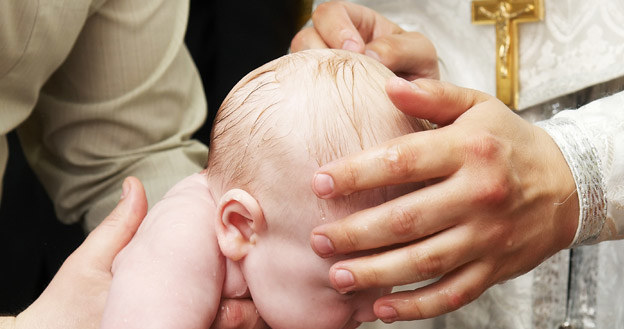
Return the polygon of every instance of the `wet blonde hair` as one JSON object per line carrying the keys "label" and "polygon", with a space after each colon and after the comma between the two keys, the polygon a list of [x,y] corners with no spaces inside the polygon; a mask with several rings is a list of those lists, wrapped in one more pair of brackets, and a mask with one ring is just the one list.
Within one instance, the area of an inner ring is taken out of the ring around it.
{"label": "wet blonde hair", "polygon": [[288,170],[279,170],[290,163],[298,163],[293,157],[301,153],[293,150],[304,149],[313,162],[320,166],[325,163],[398,136],[428,128],[428,122],[406,116],[392,105],[384,90],[385,81],[394,74],[375,60],[359,54],[337,50],[309,50],[284,56],[266,64],[247,75],[232,89],[218,111],[212,131],[208,164],[209,176],[221,178],[222,188],[238,187],[252,192],[266,186],[265,182],[256,182],[263,170],[283,171],[283,175],[288,175]]}

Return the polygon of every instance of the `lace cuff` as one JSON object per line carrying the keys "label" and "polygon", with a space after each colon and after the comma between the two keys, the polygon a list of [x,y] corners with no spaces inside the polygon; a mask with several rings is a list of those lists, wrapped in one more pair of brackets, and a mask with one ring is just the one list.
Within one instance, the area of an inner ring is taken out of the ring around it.
{"label": "lace cuff", "polygon": [[595,243],[604,226],[606,215],[606,200],[601,160],[598,156],[595,146],[591,143],[590,134],[572,120],[567,118],[555,118],[550,120],[538,122],[537,125],[545,130],[553,139],[559,147],[571,170],[577,189],[580,209],[579,222],[575,236],[570,248]]}

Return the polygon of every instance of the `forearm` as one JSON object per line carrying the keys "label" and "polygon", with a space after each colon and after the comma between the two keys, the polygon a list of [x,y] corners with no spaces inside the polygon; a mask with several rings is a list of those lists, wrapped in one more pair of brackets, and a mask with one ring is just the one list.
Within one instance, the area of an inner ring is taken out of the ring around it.
{"label": "forearm", "polygon": [[574,175],[578,193],[580,210],[579,228],[573,245],[591,244],[607,240],[620,239],[624,238],[624,214],[621,210],[624,204],[624,194],[620,186],[624,186],[624,133],[624,91],[612,96],[601,99],[574,111],[564,111],[550,120],[539,123],[551,136],[559,146]]}

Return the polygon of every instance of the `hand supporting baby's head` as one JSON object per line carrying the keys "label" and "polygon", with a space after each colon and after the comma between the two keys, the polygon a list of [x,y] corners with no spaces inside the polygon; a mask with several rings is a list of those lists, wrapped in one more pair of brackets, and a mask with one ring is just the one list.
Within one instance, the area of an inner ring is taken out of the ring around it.
{"label": "hand supporting baby's head", "polygon": [[384,83],[393,74],[376,61],[358,54],[333,50],[313,50],[288,55],[271,62],[250,73],[233,88],[218,112],[212,134],[208,172],[209,181],[218,205],[216,232],[222,252],[232,260],[239,262],[255,303],[263,318],[274,328],[332,328],[355,327],[356,323],[375,319],[372,309],[373,301],[383,293],[384,289],[372,289],[351,295],[340,295],[330,286],[328,276],[330,266],[340,258],[320,259],[309,246],[309,236],[312,228],[324,222],[336,220],[350,213],[376,205],[412,190],[414,186],[372,190],[333,201],[316,199],[310,187],[313,172],[324,163],[402,135],[423,129],[426,124],[419,120],[407,117],[393,106],[385,94]]}

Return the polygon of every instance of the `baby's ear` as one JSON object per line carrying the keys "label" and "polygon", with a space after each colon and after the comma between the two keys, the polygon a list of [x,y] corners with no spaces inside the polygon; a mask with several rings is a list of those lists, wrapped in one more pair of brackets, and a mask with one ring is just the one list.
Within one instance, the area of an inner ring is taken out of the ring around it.
{"label": "baby's ear", "polygon": [[246,256],[255,243],[256,234],[266,230],[266,222],[261,208],[257,200],[246,191],[239,189],[233,189],[226,192],[221,198],[218,207],[218,214],[216,222],[216,233],[219,245],[222,252],[225,256],[236,262]]}

